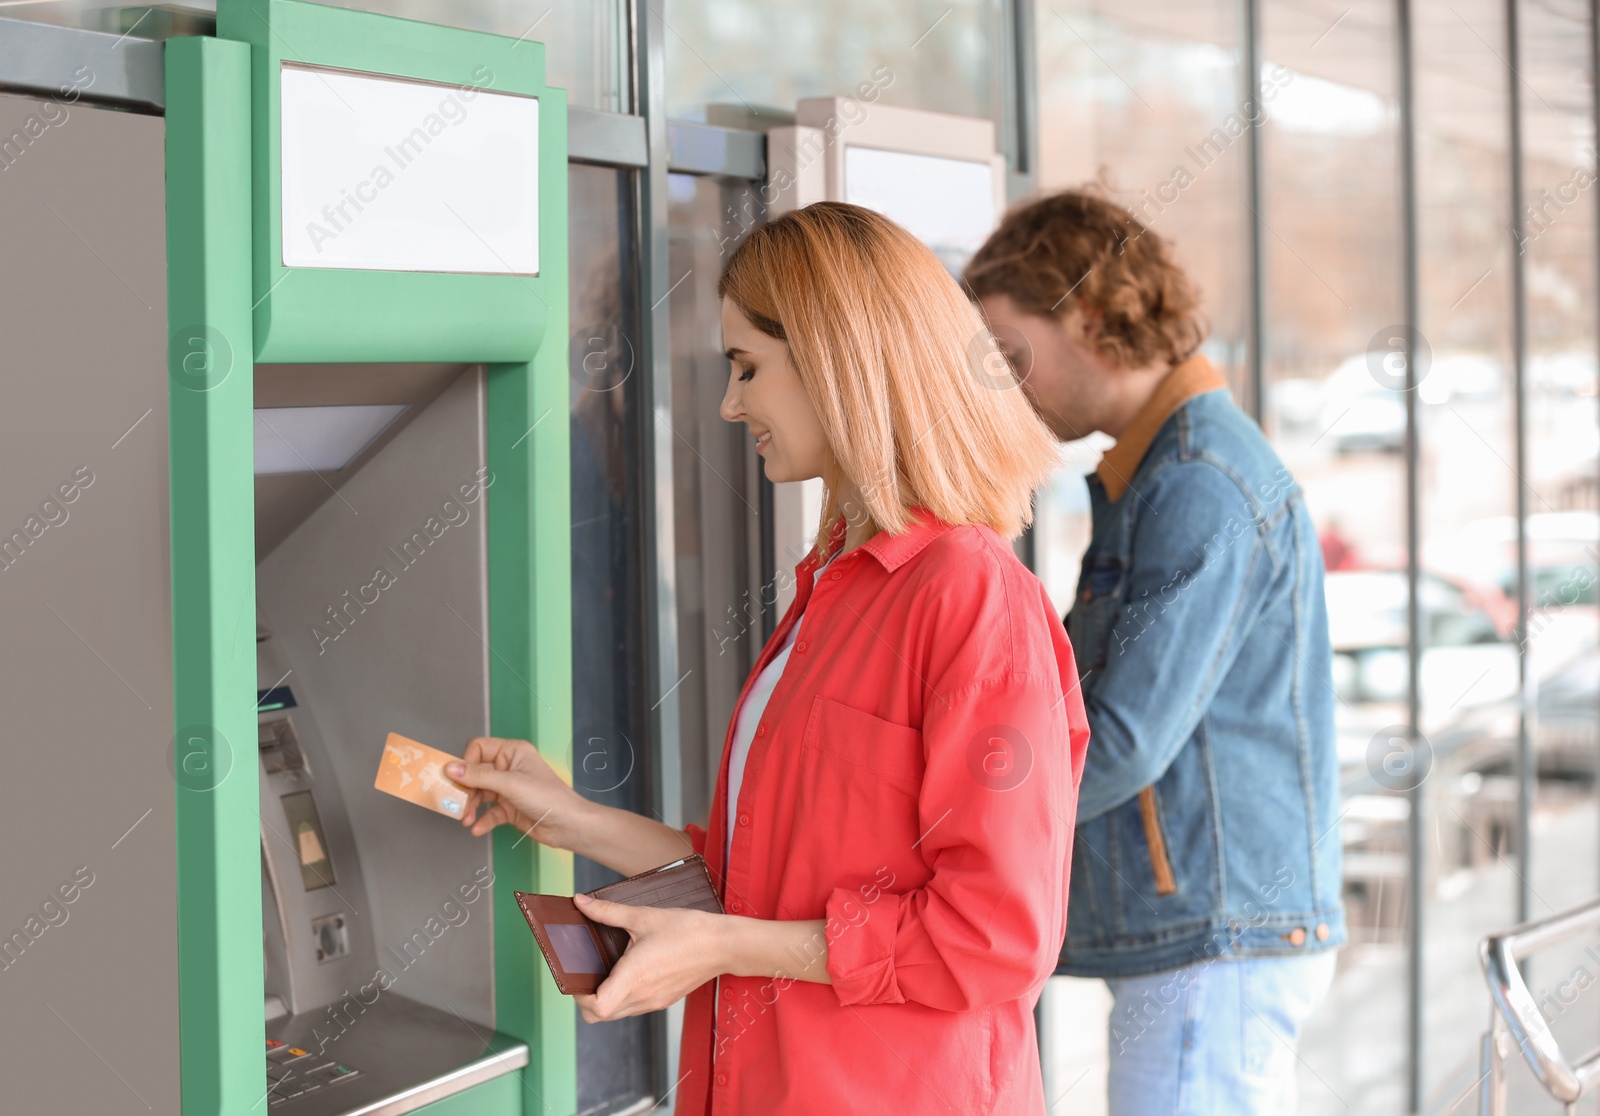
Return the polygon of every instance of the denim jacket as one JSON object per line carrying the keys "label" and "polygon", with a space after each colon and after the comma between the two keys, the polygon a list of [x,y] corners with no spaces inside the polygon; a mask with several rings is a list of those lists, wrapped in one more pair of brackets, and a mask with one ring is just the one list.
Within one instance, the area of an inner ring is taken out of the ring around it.
{"label": "denim jacket", "polygon": [[1135,976],[1217,958],[1292,956],[1335,947],[1345,942],[1331,656],[1319,541],[1299,488],[1255,424],[1236,407],[1203,356],[1180,365],[1167,381],[1187,379],[1191,391],[1145,419],[1148,450],[1129,461],[1126,431],[1118,446],[1127,476],[1102,468],[1088,479],[1094,528],[1068,624],[1092,731],[1078,805],[1067,934],[1058,972],[1079,976]]}

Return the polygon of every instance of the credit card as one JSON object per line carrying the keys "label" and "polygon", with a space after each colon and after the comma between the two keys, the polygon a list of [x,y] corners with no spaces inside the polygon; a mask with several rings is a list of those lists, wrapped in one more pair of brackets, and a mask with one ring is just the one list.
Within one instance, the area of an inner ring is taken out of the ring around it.
{"label": "credit card", "polygon": [[462,818],[469,792],[448,778],[443,771],[444,764],[459,761],[457,757],[391,732],[385,743],[375,786],[379,790],[453,818]]}

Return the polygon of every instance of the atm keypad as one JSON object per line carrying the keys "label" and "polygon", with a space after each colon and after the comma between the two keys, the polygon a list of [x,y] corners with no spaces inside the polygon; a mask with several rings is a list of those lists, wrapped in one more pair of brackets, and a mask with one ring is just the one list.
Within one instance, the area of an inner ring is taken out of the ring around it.
{"label": "atm keypad", "polygon": [[320,1062],[306,1049],[285,1044],[277,1040],[267,1039],[266,1044],[267,1098],[269,1106],[281,1105],[294,1098],[330,1086],[337,1085],[360,1075],[359,1070],[335,1061]]}

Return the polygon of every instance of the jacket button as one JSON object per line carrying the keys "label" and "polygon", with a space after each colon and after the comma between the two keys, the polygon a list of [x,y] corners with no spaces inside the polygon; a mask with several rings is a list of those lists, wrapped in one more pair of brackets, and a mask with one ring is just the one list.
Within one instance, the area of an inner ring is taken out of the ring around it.
{"label": "jacket button", "polygon": [[728,908],[731,912],[736,914],[741,911],[743,906],[741,901],[736,898],[729,901]]}
{"label": "jacket button", "polygon": [[1297,947],[1303,945],[1307,937],[1306,931],[1304,927],[1295,927],[1286,937],[1291,944]]}
{"label": "jacket button", "polygon": [[750,823],[750,818],[748,813],[741,813],[738,818],[738,824],[741,826],[748,826]]}
{"label": "jacket button", "polygon": [[840,571],[834,570],[830,575],[830,579],[836,581],[841,579],[842,575]]}
{"label": "jacket button", "polygon": [[726,1086],[728,1082],[727,1074],[720,1073],[716,1075],[715,1081],[718,1086]]}
{"label": "jacket button", "polygon": [[1330,933],[1328,926],[1324,923],[1317,926],[1315,930],[1315,935],[1319,941],[1326,941]]}
{"label": "jacket button", "polygon": [[797,653],[804,653],[807,647],[807,642],[802,640],[795,645],[795,649]]}
{"label": "jacket button", "polygon": [[765,723],[758,726],[755,736],[760,737],[765,737],[767,729]]}

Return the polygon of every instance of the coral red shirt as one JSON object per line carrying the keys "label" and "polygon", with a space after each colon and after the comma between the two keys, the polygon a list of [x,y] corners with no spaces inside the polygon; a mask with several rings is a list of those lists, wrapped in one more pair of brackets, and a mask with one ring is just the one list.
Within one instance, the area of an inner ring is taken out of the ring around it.
{"label": "coral red shirt", "polygon": [[[797,596],[750,674],[754,680],[800,618],[790,659],[756,729],[737,803],[726,805],[727,744],[708,828],[688,827],[721,887],[727,912],[764,919],[825,921],[828,985],[784,979],[722,977],[693,991],[686,1002],[675,1109],[679,1116],[797,1116],[841,1112],[1041,1114],[1045,1107],[1032,1010],[1063,944],[1077,792],[1089,733],[1068,638],[1042,585],[998,534],[982,526],[950,527],[918,509],[919,524],[899,536],[883,533],[835,560],[812,587],[813,553],[796,568]],[[724,864],[724,834],[732,825],[731,853]]]}

